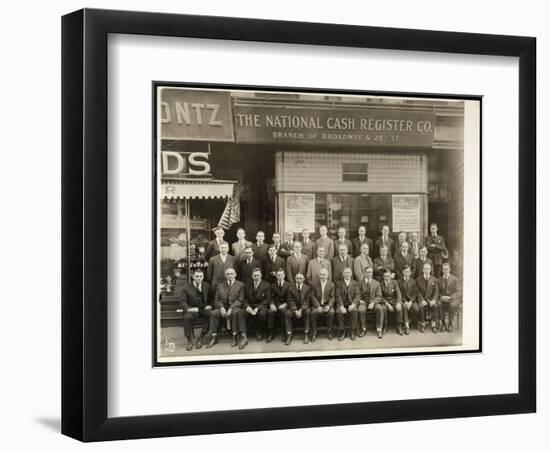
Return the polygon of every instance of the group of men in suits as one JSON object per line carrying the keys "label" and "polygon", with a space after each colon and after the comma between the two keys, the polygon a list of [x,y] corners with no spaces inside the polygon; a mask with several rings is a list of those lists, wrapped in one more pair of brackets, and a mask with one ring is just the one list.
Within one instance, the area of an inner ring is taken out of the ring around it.
{"label": "group of men in suits", "polygon": [[[374,243],[367,237],[365,227],[360,227],[356,238],[349,240],[343,227],[338,230],[338,238],[333,240],[328,237],[326,226],[320,226],[320,238],[313,242],[307,229],[302,232],[302,240],[294,240],[294,233],[286,232],[284,243],[279,234],[275,232],[272,244],[265,244],[265,233],[258,231],[255,242],[247,242],[244,230],[237,230],[237,240],[231,247],[233,254],[229,254],[229,244],[223,240],[224,232],[220,227],[215,230],[216,239],[209,242],[205,252],[208,257],[207,282],[199,269],[193,273],[193,281],[182,290],[183,324],[189,350],[202,347],[205,336],[209,336],[207,348],[217,344],[222,319],[226,319],[232,335],[232,346],[242,349],[248,344],[247,330],[253,330],[258,340],[272,341],[275,317],[282,318],[285,344],[289,345],[293,338],[296,319],[304,319],[304,344],[316,340],[318,319],[324,317],[329,341],[336,337],[342,341],[346,336],[346,320],[349,325],[349,336],[353,340],[366,334],[366,315],[368,310],[374,311],[376,318],[376,335],[381,339],[386,331],[389,314],[394,314],[398,335],[409,335],[410,323],[415,322],[422,333],[429,322],[434,333],[445,330],[451,331],[454,312],[460,301],[460,282],[450,271],[449,263],[442,264],[441,251],[445,246],[443,238],[437,234],[437,224],[432,224],[424,246],[418,240],[418,233],[412,233],[410,242],[402,232],[395,244],[389,236],[389,228],[384,225],[381,237]],[[199,316],[204,318],[201,334],[194,344],[192,337],[192,320]],[[442,275],[437,277],[437,269],[442,270]],[[372,248],[374,253],[374,260],[370,256]]]}

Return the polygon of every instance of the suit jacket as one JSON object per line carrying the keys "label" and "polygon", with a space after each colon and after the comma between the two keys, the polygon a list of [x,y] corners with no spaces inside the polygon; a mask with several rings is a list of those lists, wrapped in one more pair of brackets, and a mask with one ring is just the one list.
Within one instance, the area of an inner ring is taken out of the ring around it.
{"label": "suit jacket", "polygon": [[335,299],[336,307],[340,307],[343,306],[347,307],[352,304],[358,306],[360,299],[360,287],[359,283],[351,279],[348,287],[343,279],[336,283],[335,292]]}
{"label": "suit jacket", "polygon": [[360,241],[359,237],[352,239],[352,255],[354,258],[358,257],[361,253],[361,246],[366,243],[369,247],[369,256],[372,258],[374,254],[374,249],[372,240],[365,236],[364,240]]}
{"label": "suit jacket", "polygon": [[294,278],[296,274],[301,273],[306,277],[308,269],[308,258],[304,255],[300,255],[299,259],[294,256],[287,258],[286,263],[286,276],[287,280],[291,283],[295,283],[295,278]]}
{"label": "suit jacket", "polygon": [[390,280],[388,286],[383,280],[380,284],[381,293],[383,299],[393,305],[398,302],[402,302],[402,298],[400,289],[396,280]]}
{"label": "suit jacket", "polygon": [[262,266],[261,262],[257,259],[253,257],[251,263],[249,264],[246,259],[242,260],[238,262],[239,267],[238,270],[238,276],[239,280],[243,282],[246,285],[252,278],[252,269],[258,268],[262,271]]}
{"label": "suit jacket", "polygon": [[415,275],[416,266],[414,257],[408,252],[404,257],[400,251],[394,257],[394,266],[396,274],[396,279],[401,279],[403,275],[402,274],[403,270],[406,265],[409,265],[411,269],[410,277],[414,279]]}
{"label": "suit jacket", "polygon": [[209,241],[206,247],[205,252],[205,260],[209,262],[210,258],[218,254],[219,254],[219,247],[218,243],[216,239]]}
{"label": "suit jacket", "polygon": [[[325,253],[324,257],[329,260],[333,258],[335,253],[334,245],[334,241],[327,236],[328,237],[323,238],[319,238],[315,243],[317,250],[320,246],[325,248]],[[318,255],[314,255],[315,257]]]}
{"label": "suit jacket", "polygon": [[339,251],[338,251],[340,244],[342,244],[346,245],[348,252],[347,250],[348,255],[352,255],[353,251],[352,243],[349,239],[344,239],[344,241],[340,241],[340,239],[338,238],[334,240],[334,255],[338,257]]}
{"label": "suit jacket", "polygon": [[420,258],[415,259],[415,274],[418,278],[419,277],[423,276],[423,266],[425,263],[429,263],[431,267],[431,271],[430,274],[434,274],[433,263],[427,256],[423,262]]}
{"label": "suit jacket", "polygon": [[278,270],[282,268],[284,270],[286,269],[286,265],[285,261],[282,257],[276,256],[274,261],[268,256],[264,264],[264,279],[270,283],[274,282],[276,278],[275,275]]}
{"label": "suit jacket", "polygon": [[309,260],[313,259],[316,255],[316,247],[315,242],[310,239],[309,238],[307,243],[305,243],[302,239],[302,254],[304,254],[308,259]]}
{"label": "suit jacket", "polygon": [[291,243],[285,242],[281,244],[278,253],[279,256],[285,259],[289,257],[290,256],[293,249],[293,242]]}
{"label": "suit jacket", "polygon": [[429,302],[433,300],[438,300],[439,296],[438,280],[434,276],[430,275],[427,281],[422,274],[416,281],[418,297],[419,303],[423,300]]}
{"label": "suit jacket", "polygon": [[417,287],[415,279],[410,276],[406,284],[404,278],[400,279],[398,282],[399,287],[401,291],[403,301],[417,301]]}
{"label": "suit jacket", "polygon": [[253,280],[249,280],[245,286],[245,308],[249,306],[253,308],[262,306],[265,307],[269,306],[272,302],[271,297],[271,289],[270,284],[263,280],[259,282],[257,290],[254,288],[254,284]]}
{"label": "suit jacket", "polygon": [[331,262],[325,258],[320,262],[319,262],[318,258],[316,258],[310,261],[309,260],[306,277],[307,282],[311,285],[315,283],[315,282],[319,280],[319,274],[321,269],[324,268],[328,270],[328,280],[331,281],[332,271]]}
{"label": "suit jacket", "polygon": [[381,290],[380,283],[373,278],[370,281],[369,286],[364,279],[360,284],[360,299],[367,304],[375,303],[379,303],[383,301]]}
{"label": "suit jacket", "polygon": [[460,299],[460,283],[457,277],[449,273],[449,279],[445,282],[443,274],[438,280],[438,288],[440,297],[443,296],[450,296],[452,300]]}
{"label": "suit jacket", "polygon": [[284,280],[281,288],[276,280],[275,282],[271,284],[271,303],[276,305],[278,307],[280,304],[287,303],[290,287],[290,283]]}
{"label": "suit jacket", "polygon": [[234,242],[231,247],[232,253],[237,259],[237,260],[241,260],[245,258],[243,253],[245,248],[250,246],[253,244],[245,239],[242,244],[238,241]]}
{"label": "suit jacket", "polygon": [[394,260],[388,256],[384,259],[380,258],[380,257],[375,259],[373,264],[374,266],[374,275],[377,280],[380,281],[382,280],[384,272],[388,269],[394,273]]}
{"label": "suit jacket", "polygon": [[439,235],[435,236],[429,234],[425,239],[425,245],[428,250],[428,255],[432,260],[434,265],[440,265],[444,262],[440,252],[447,248],[443,237]]}
{"label": "suit jacket", "polygon": [[295,284],[291,284],[289,289],[288,294],[287,304],[289,309],[293,311],[300,309],[305,309],[310,307],[310,287],[303,283],[302,287],[300,292]]}
{"label": "suit jacket", "polygon": [[221,258],[219,254],[210,258],[207,270],[207,277],[211,284],[213,288],[216,288],[219,283],[225,281],[225,271],[229,268],[234,268],[237,272],[236,262],[235,257],[231,255],[227,255],[225,263],[221,260]]}
{"label": "suit jacket", "polygon": [[419,252],[422,246],[422,245],[418,240],[416,243],[416,251],[414,247],[414,242],[410,241],[409,244],[409,252],[415,259],[419,256]]}
{"label": "suit jacket", "polygon": [[245,291],[244,284],[238,280],[234,280],[233,284],[229,286],[227,281],[222,282],[217,286],[215,295],[214,304],[215,308],[225,307],[226,309],[234,307],[243,307],[245,303]]}
{"label": "suit jacket", "polygon": [[[401,244],[398,240],[397,242],[394,242],[394,255],[393,253],[394,260],[396,256],[401,253]],[[408,254],[414,257],[414,256],[410,247],[410,245],[407,252],[407,254]],[[407,242],[408,244],[408,241],[404,241]]]}
{"label": "suit jacket", "polygon": [[353,274],[354,261],[351,256],[347,255],[343,262],[340,257],[341,256],[336,256],[332,259],[331,264],[333,272],[332,275],[332,281],[336,283],[337,282],[343,279],[343,270],[346,268],[350,268]]}
{"label": "suit jacket", "polygon": [[365,257],[362,255],[360,255],[355,258],[353,268],[353,272],[355,279],[359,282],[363,280],[365,271],[367,267],[373,267],[373,262],[369,256]]}
{"label": "suit jacket", "polygon": [[333,307],[335,302],[335,286],[331,281],[327,281],[323,297],[323,295],[321,283],[318,279],[311,287],[311,306],[315,308],[321,306],[326,306]]}
{"label": "suit jacket", "polygon": [[256,242],[251,245],[251,246],[254,252],[254,257],[260,261],[262,263],[264,263],[267,258],[268,254],[268,248],[269,248],[268,244],[264,243],[261,244],[261,246],[258,246]]}
{"label": "suit jacket", "polygon": [[[379,239],[377,239],[374,245],[374,257],[376,258],[380,257],[380,249],[383,245],[383,241],[381,236]],[[388,247],[388,251],[387,255],[391,257],[394,254],[395,248],[394,240],[389,237],[387,239],[386,246]]]}
{"label": "suit jacket", "polygon": [[211,305],[212,293],[209,283],[202,281],[201,286],[203,297],[202,301],[200,301],[199,292],[195,286],[193,282],[185,284],[181,292],[181,300],[182,308],[184,312],[188,309],[193,307],[197,307],[202,310],[206,305]]}

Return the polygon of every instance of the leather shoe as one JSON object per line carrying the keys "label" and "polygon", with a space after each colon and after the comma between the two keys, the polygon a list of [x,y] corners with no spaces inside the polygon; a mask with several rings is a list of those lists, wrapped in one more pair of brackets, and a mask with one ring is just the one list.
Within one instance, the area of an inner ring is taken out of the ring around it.
{"label": "leather shoe", "polygon": [[356,340],[356,333],[354,332],[352,332],[350,338],[353,342],[354,341]]}
{"label": "leather shoe", "polygon": [[217,342],[217,336],[212,336],[212,337],[210,341],[206,346],[206,348],[210,348],[214,346]]}
{"label": "leather shoe", "polygon": [[328,332],[328,340],[332,340],[333,339],[332,332]]}
{"label": "leather shoe", "polygon": [[345,331],[343,332],[342,332],[338,338],[339,341],[343,341],[345,339],[346,335]]}
{"label": "leather shoe", "polygon": [[449,323],[447,327],[447,332],[451,333],[453,329],[453,328],[451,323]]}
{"label": "leather shoe", "polygon": [[311,342],[314,343],[316,339],[316,333],[313,333],[311,336]]}
{"label": "leather shoe", "polygon": [[262,334],[258,332],[259,333],[256,333],[257,340],[258,342],[262,340],[263,338]]}
{"label": "leather shoe", "polygon": [[378,330],[377,333],[377,335],[378,339],[382,339],[383,335],[383,334],[382,330]]}
{"label": "leather shoe", "polygon": [[365,336],[366,332],[366,329],[363,329],[359,332],[358,337],[362,337]]}
{"label": "leather shoe", "polygon": [[188,340],[186,345],[185,348],[187,351],[191,351],[193,348],[193,344],[192,340]]}
{"label": "leather shoe", "polygon": [[425,329],[425,325],[423,323],[420,327],[420,333],[424,333]]}
{"label": "leather shoe", "polygon": [[238,344],[237,336],[235,333],[232,337],[231,347],[236,347]]}
{"label": "leather shoe", "polygon": [[248,339],[245,337],[243,337],[240,342],[238,348],[240,349],[244,349],[242,348],[246,347],[247,343],[248,343]]}
{"label": "leather shoe", "polygon": [[432,332],[435,334],[439,333],[438,332],[438,330],[436,326],[432,326]]}
{"label": "leather shoe", "polygon": [[266,343],[269,343],[273,341],[273,334],[274,333],[270,332],[266,340]]}
{"label": "leather shoe", "polygon": [[197,348],[195,349],[200,349],[202,346],[202,335],[197,341],[195,347]]}
{"label": "leather shoe", "polygon": [[397,333],[401,336],[403,336],[403,332],[402,327],[403,326],[399,325],[397,327]]}
{"label": "leather shoe", "polygon": [[309,336],[307,331],[306,330],[304,337],[304,344],[308,344],[309,342]]}
{"label": "leather shoe", "polygon": [[405,335],[409,335],[410,331],[409,327],[405,327],[404,333]]}
{"label": "leather shoe", "polygon": [[290,345],[290,344],[292,340],[292,334],[287,334],[286,340],[285,341],[285,345]]}

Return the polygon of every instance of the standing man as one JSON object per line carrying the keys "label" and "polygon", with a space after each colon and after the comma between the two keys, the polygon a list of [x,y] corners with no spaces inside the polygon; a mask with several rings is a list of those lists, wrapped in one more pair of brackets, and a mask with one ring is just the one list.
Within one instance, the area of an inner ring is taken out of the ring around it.
{"label": "standing man", "polygon": [[438,230],[438,227],[436,223],[432,223],[430,226],[430,233],[425,240],[425,244],[428,250],[428,257],[432,260],[434,267],[434,274],[438,279],[441,275],[442,268],[443,260],[442,254],[443,250],[446,250],[446,245],[443,237],[437,234]]}
{"label": "standing man", "polygon": [[232,267],[225,270],[225,281],[220,283],[217,287],[215,297],[215,307],[220,310],[222,318],[228,317],[231,323],[232,337],[231,347],[237,347],[240,349],[244,348],[248,342],[246,332],[247,332],[246,321],[246,312],[244,307],[245,303],[245,288],[243,283],[236,280],[236,271]]}
{"label": "standing man", "polygon": [[219,254],[211,257],[208,264],[207,273],[208,279],[209,279],[213,289],[216,289],[218,285],[226,279],[225,273],[228,268],[236,269],[236,264],[235,257],[228,254],[229,246],[225,241],[219,244]]}
{"label": "standing man", "polygon": [[288,345],[291,343],[293,334],[294,321],[304,316],[304,325],[305,329],[304,336],[304,344],[309,344],[309,334],[311,313],[310,300],[310,288],[305,283],[305,275],[299,272],[295,277],[295,283],[290,286],[287,302],[283,307],[283,303],[278,307],[282,312],[284,319],[284,327],[286,334],[285,344]]}
{"label": "standing man", "polygon": [[[403,314],[403,310],[402,299],[400,289],[396,281],[391,278],[391,270],[386,270],[383,276],[383,280],[381,284],[381,291],[384,302],[387,309],[386,314],[393,312],[395,312],[395,316],[397,328],[397,333],[402,336],[403,334],[402,328]],[[381,337],[379,333],[379,338]]]}
{"label": "standing man", "polygon": [[209,262],[210,258],[220,253],[219,246],[224,242],[223,238],[225,233],[223,229],[219,226],[214,229],[215,239],[208,242],[205,252],[205,260]]}
{"label": "standing man", "polygon": [[421,247],[419,240],[418,241],[419,236],[418,232],[412,232],[411,235],[411,239],[409,245],[409,250],[415,260],[419,258],[419,254]]}
{"label": "standing man", "polygon": [[430,263],[426,262],[423,267],[422,275],[416,279],[418,295],[420,327],[420,332],[424,332],[427,317],[431,317],[431,327],[433,333],[437,333],[437,325],[439,322],[439,295],[438,280],[431,274],[432,266]]}
{"label": "standing man", "polygon": [[442,268],[443,275],[438,279],[439,301],[439,308],[441,324],[441,331],[447,330],[447,332],[452,332],[452,323],[456,310],[460,303],[460,283],[457,277],[450,273],[450,263],[443,263]]}
{"label": "standing man", "polygon": [[281,247],[281,237],[279,233],[278,232],[274,232],[272,236],[273,245],[275,248],[278,255]]}
{"label": "standing man", "polygon": [[348,248],[346,244],[340,243],[338,245],[338,256],[334,257],[331,262],[332,270],[332,281],[335,283],[343,279],[343,269],[348,268],[353,269],[354,262],[352,258],[348,254]]}
{"label": "standing man", "polygon": [[316,242],[316,251],[321,247],[325,248],[325,257],[330,261],[334,256],[334,241],[327,236],[328,228],[324,225],[322,225],[319,230],[320,234],[320,238]]}
{"label": "standing man", "polygon": [[375,278],[381,283],[384,274],[386,270],[389,270],[392,275],[391,277],[394,278],[394,262],[392,258],[388,256],[389,248],[383,245],[380,249],[380,256],[373,261]]}
{"label": "standing man", "polygon": [[297,240],[294,244],[294,250],[292,255],[287,258],[286,263],[286,273],[287,279],[292,285],[295,281],[295,276],[299,273],[306,275],[308,267],[308,260],[306,256],[301,253],[301,243]]}
{"label": "standing man", "polygon": [[364,278],[364,274],[367,267],[373,267],[373,262],[369,256],[369,247],[367,243],[363,243],[360,250],[361,251],[360,255],[355,258],[353,268],[354,275],[356,280],[360,283]]}
{"label": "standing man", "polygon": [[204,281],[204,275],[202,270],[196,269],[193,274],[193,279],[192,283],[187,283],[183,288],[181,294],[181,301],[183,313],[183,323],[184,333],[187,339],[186,350],[190,352],[193,348],[193,339],[192,341],[193,328],[192,324],[193,320],[199,317],[203,318],[202,331],[196,343],[197,350],[201,348],[203,339],[209,330],[212,311],[211,299],[212,295],[209,284]]}
{"label": "standing man", "polygon": [[409,244],[404,240],[401,245],[400,252],[394,256],[394,263],[395,267],[396,279],[398,280],[403,278],[403,270],[407,265],[411,271],[411,275],[414,279],[414,272],[412,268],[415,268],[415,263],[414,258],[409,251]]}
{"label": "standing man", "polygon": [[246,286],[248,282],[252,279],[252,273],[254,269],[260,269],[261,265],[260,261],[254,257],[253,251],[251,247],[247,247],[244,251],[244,259],[238,263],[238,267],[239,265],[238,277]]}
{"label": "standing man", "polygon": [[307,229],[303,229],[302,234],[302,253],[310,260],[314,258],[316,254],[315,245],[315,244],[310,238],[310,233]]}
{"label": "standing man", "polygon": [[339,227],[338,230],[337,235],[338,233],[338,237],[334,242],[334,247],[335,251],[338,251],[339,246],[342,245],[346,245],[348,254],[351,255],[353,250],[351,241],[346,238],[346,229],[343,227]]}
{"label": "standing man", "polygon": [[232,244],[232,252],[235,257],[238,261],[244,259],[244,250],[252,245],[252,242],[247,241],[246,238],[245,232],[243,228],[239,228],[236,233],[237,241]]}
{"label": "standing man", "polygon": [[276,278],[276,274],[279,269],[285,269],[286,265],[285,260],[279,256],[277,256],[277,251],[275,245],[270,245],[268,251],[268,256],[266,261],[264,267],[265,278],[270,284],[274,282]]}
{"label": "standing man", "polygon": [[[288,303],[288,299],[289,295],[290,285],[285,279],[285,272],[283,269],[279,269],[276,274],[276,279],[271,285],[271,298],[272,302],[275,306],[276,310],[274,311],[280,311],[282,314]],[[283,335],[283,339],[285,338]]]}
{"label": "standing man", "polygon": [[[374,249],[372,240],[366,237],[366,230],[365,226],[360,226],[358,229],[358,236],[352,240],[352,257],[357,258],[361,253],[361,248],[363,244],[368,244],[369,251]],[[366,255],[369,256],[371,255]]]}
{"label": "standing man", "polygon": [[366,309],[374,310],[376,315],[376,329],[378,333],[378,338],[382,338],[382,332],[384,321],[386,308],[383,300],[379,282],[373,278],[373,267],[367,267],[365,271],[364,278],[360,285],[360,298],[358,310],[360,329],[359,337],[366,335]]}
{"label": "standing man", "polygon": [[389,227],[386,225],[384,225],[381,230],[382,236],[375,242],[374,255],[375,258],[380,257],[381,253],[380,250],[382,246],[387,246],[387,255],[393,256],[394,252],[394,244],[393,240],[389,236]]}
{"label": "standing man", "polygon": [[271,342],[273,338],[274,315],[277,310],[271,297],[271,290],[270,285],[266,281],[262,280],[261,268],[257,267],[252,270],[251,278],[245,286],[245,304],[244,308],[248,315],[248,321],[254,322],[254,327],[256,331],[257,340],[260,341],[267,335],[266,342]]}
{"label": "standing man", "polygon": [[[329,271],[325,268],[321,268],[319,272],[319,277],[311,286],[311,303],[312,307],[311,320],[311,342],[315,342],[317,331],[317,320],[318,316],[325,316],[327,327],[327,336],[329,340],[333,340],[332,330],[334,318],[335,289],[334,284],[329,279]],[[319,247],[318,251],[322,249]]]}
{"label": "standing man", "polygon": [[[402,248],[402,244],[407,241],[405,232],[400,232],[398,235],[398,240],[396,244],[395,245],[394,252],[395,250],[394,260],[396,255],[400,252]],[[406,251],[410,252],[410,248]]]}
{"label": "standing man", "polygon": [[285,241],[281,246],[281,247],[279,251],[279,256],[283,257],[286,260],[292,254],[294,246],[294,233],[291,231],[287,231],[285,235]]}
{"label": "standing man", "polygon": [[419,324],[418,315],[419,317],[419,308],[417,300],[417,288],[415,280],[411,276],[411,267],[407,265],[403,267],[402,277],[398,282],[402,297],[403,309],[404,335],[408,335],[410,331],[409,324],[409,319],[411,315]]}
{"label": "standing man", "polygon": [[433,276],[434,271],[433,270],[433,263],[427,256],[428,251],[426,247],[422,246],[419,251],[419,256],[415,261],[415,273],[418,277],[419,276],[424,273],[423,272],[424,267],[425,263],[430,265],[430,272]]}
{"label": "standing man", "polygon": [[268,245],[264,242],[265,238],[265,235],[263,231],[258,231],[256,235],[256,242],[252,244],[253,253],[258,260],[263,264],[264,264],[267,258],[268,249]]}
{"label": "standing man", "polygon": [[346,267],[343,271],[341,280],[336,282],[335,293],[335,312],[339,333],[338,341],[344,340],[346,335],[345,326],[345,316],[349,314],[350,320],[350,337],[352,341],[356,340],[358,317],[358,310],[360,298],[360,288],[358,283],[352,279],[352,268]]}
{"label": "standing man", "polygon": [[325,248],[321,246],[317,248],[317,257],[309,262],[307,270],[306,279],[309,285],[311,286],[319,280],[319,276],[321,269],[325,268],[328,272],[328,278],[330,282],[330,280],[332,269],[330,261],[325,258]]}

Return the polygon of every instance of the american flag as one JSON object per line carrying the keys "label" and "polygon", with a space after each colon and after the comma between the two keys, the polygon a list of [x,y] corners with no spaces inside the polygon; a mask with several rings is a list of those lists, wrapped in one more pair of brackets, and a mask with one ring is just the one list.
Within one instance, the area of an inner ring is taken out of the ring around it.
{"label": "american flag", "polygon": [[232,198],[229,198],[227,202],[223,213],[219,221],[218,226],[224,229],[230,229],[231,225],[240,221],[240,206],[239,197],[237,189],[234,189]]}

